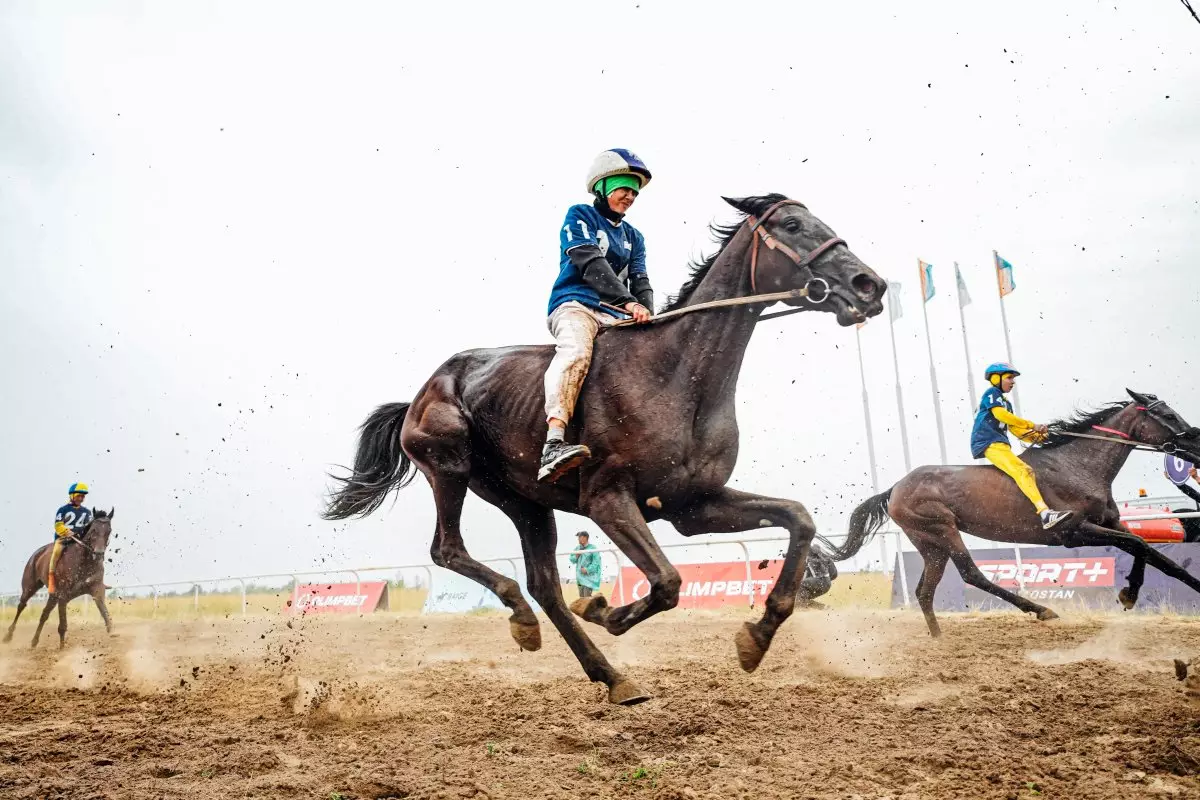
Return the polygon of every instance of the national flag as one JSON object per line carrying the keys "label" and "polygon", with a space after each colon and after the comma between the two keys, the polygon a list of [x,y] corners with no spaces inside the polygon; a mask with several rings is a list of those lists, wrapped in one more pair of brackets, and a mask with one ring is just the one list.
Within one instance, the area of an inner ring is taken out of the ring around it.
{"label": "national flag", "polygon": [[918,259],[923,301],[928,302],[936,293],[933,276],[933,265],[922,260]]}
{"label": "national flag", "polygon": [[994,251],[994,257],[1000,296],[1003,297],[1012,293],[1015,289],[1015,281],[1013,275],[1013,265],[1003,258]]}
{"label": "national flag", "polygon": [[972,303],[972,301],[958,265],[955,261],[955,275],[956,279],[959,303],[960,307],[964,307]]}
{"label": "national flag", "polygon": [[890,319],[891,324],[901,318],[903,314],[900,297],[901,289],[901,283],[896,281],[887,281],[887,296]]}

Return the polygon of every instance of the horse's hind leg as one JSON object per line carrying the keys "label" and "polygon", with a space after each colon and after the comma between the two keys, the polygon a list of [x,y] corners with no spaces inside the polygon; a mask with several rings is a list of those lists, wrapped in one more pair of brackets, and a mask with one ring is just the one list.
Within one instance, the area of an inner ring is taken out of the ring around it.
{"label": "horse's hind leg", "polygon": [[740,665],[748,672],[756,669],[767,651],[779,626],[793,613],[815,529],[812,519],[802,504],[790,500],[760,496],[727,488],[723,488],[688,504],[679,512],[666,515],[680,533],[686,536],[708,533],[754,530],[766,527],[781,527],[789,531],[789,541],[779,578],[766,599],[763,617],[756,623],[745,623],[735,638]]}
{"label": "horse's hind leg", "polygon": [[41,632],[52,611],[59,602],[58,595],[49,595],[46,606],[43,609],[31,644],[31,648],[36,648],[40,639]]}
{"label": "horse's hind leg", "polygon": [[1005,600],[1026,613],[1034,613],[1038,620],[1045,621],[1059,618],[1055,612],[1005,589],[991,582],[976,565],[958,531],[952,527],[940,534],[950,545],[950,556],[965,583]]}
{"label": "horse's hind leg", "polygon": [[8,643],[12,640],[17,621],[27,605],[29,600],[35,591],[22,592],[12,621],[3,639],[3,643]]}
{"label": "horse's hind leg", "polygon": [[936,589],[942,578],[949,559],[949,554],[946,550],[925,542],[916,545],[924,561],[923,571],[915,591],[917,599],[926,621],[931,636],[938,639],[941,635],[941,630],[934,611],[934,601]]}
{"label": "horse's hind leg", "polygon": [[607,684],[610,703],[633,705],[649,698],[636,684],[622,676],[607,660],[582,629],[565,603],[562,593],[555,553],[557,534],[552,510],[514,498],[502,503],[497,503],[513,522],[519,531],[526,564],[528,588],[569,646],[590,679]]}
{"label": "horse's hind leg", "polygon": [[501,574],[474,559],[466,550],[460,527],[461,513],[468,487],[470,468],[469,425],[456,405],[435,401],[420,409],[419,420],[413,427],[406,426],[402,433],[402,444],[405,450],[426,475],[433,491],[437,512],[437,529],[430,553],[434,563],[473,580],[491,590],[513,613],[509,618],[511,635],[523,650],[538,650],[541,644],[539,623],[516,581]]}

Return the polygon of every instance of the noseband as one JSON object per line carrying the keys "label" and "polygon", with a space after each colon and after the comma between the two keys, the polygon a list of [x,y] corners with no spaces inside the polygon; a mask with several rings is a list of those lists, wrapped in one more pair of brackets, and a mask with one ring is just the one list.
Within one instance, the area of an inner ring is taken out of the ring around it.
{"label": "noseband", "polygon": [[[763,225],[776,211],[785,206],[796,206],[808,210],[802,202],[786,199],[772,205],[758,218],[751,216],[746,219],[754,236],[751,252],[750,280],[752,293],[757,294],[757,258],[760,241],[770,249],[779,251],[789,258],[798,269],[806,269],[812,274],[811,265],[824,254],[836,246],[846,244],[842,238],[834,237],[824,242],[806,255],[802,256],[767,231]],[[815,299],[810,295],[806,296],[807,301],[814,304],[822,303],[828,296],[830,287],[825,280],[813,276],[808,285],[819,283],[824,287],[820,297]]]}

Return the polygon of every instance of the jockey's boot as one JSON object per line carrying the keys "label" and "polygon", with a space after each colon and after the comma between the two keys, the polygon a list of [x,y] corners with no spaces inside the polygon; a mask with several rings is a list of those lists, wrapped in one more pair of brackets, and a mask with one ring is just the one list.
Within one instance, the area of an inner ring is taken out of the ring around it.
{"label": "jockey's boot", "polygon": [[1040,515],[1043,529],[1048,530],[1068,519],[1072,516],[1073,511],[1057,511],[1048,509],[1041,512]]}
{"label": "jockey's boot", "polygon": [[573,445],[561,440],[549,440],[545,444],[541,458],[537,481],[553,483],[565,474],[587,460],[591,455],[590,449],[584,445]]}

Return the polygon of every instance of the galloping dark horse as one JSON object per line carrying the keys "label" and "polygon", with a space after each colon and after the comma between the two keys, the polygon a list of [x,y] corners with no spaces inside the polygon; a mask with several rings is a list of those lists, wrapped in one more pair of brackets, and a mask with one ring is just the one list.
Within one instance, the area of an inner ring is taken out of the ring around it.
{"label": "galloping dark horse", "polygon": [[[364,423],[352,474],[332,496],[326,518],[337,519],[374,512],[392,490],[408,484],[419,468],[431,484],[439,518],[431,551],[433,561],[489,587],[511,611],[510,632],[523,649],[536,650],[541,644],[538,620],[514,581],[482,565],[466,552],[460,532],[460,513],[468,489],[502,510],[518,528],[527,565],[529,589],[575,654],[589,678],[607,684],[610,701],[630,705],[648,696],[611,666],[573,618],[563,599],[555,559],[554,509],[590,516],[644,574],[652,587],[646,596],[622,607],[611,607],[598,595],[570,609],[616,635],[677,604],[681,579],[655,542],[646,521],[666,518],[685,536],[783,526],[791,535],[780,577],[766,602],[763,619],[740,630],[736,638],[741,666],[752,671],[764,655],[778,626],[792,613],[815,527],[800,503],[727,489],[739,449],[734,395],[745,351],[767,301],[690,313],[643,328],[615,328],[602,332],[567,437],[588,443],[594,457],[575,474],[551,486],[535,482],[544,426],[542,377],[553,354],[551,345],[465,351],[444,362],[411,402],[382,405]],[[713,228],[721,243],[718,253],[697,267],[666,312],[706,302],[806,288],[808,303],[794,295],[791,305],[832,312],[843,327],[880,313],[885,284],[802,204],[773,195],[727,201],[749,218],[732,226]]]}
{"label": "galloping dark horse", "polygon": [[[108,632],[112,634],[112,622],[105,603],[104,558],[110,534],[114,511],[96,511],[92,522],[76,542],[65,545],[56,565],[56,594],[50,596],[42,612],[31,646],[36,648],[44,625],[56,604],[59,611],[59,626],[60,648],[64,646],[67,628],[66,605],[74,598],[86,594],[93,598],[101,614]],[[18,619],[31,597],[47,582],[51,543],[36,550],[25,565],[22,581],[22,591],[14,618],[3,640],[6,644],[11,641]]]}
{"label": "galloping dark horse", "polygon": [[1147,563],[1200,592],[1200,581],[1124,527],[1110,487],[1134,446],[1178,453],[1191,460],[1200,452],[1200,430],[1188,424],[1161,399],[1129,391],[1134,403],[1114,403],[1095,412],[1052,423],[1047,441],[1021,455],[1036,471],[1038,485],[1052,507],[1074,510],[1075,520],[1049,531],[1043,530],[1034,509],[1012,480],[992,466],[919,467],[887,491],[862,503],[851,515],[848,539],[840,548],[830,546],[832,557],[840,561],[857,553],[891,516],[923,556],[924,570],[915,592],[932,636],[941,635],[933,609],[934,594],[948,560],[953,562],[966,583],[1001,598],[1044,621],[1058,617],[1053,611],[990,582],[974,563],[959,531],[1000,542],[1071,547],[1090,545],[1113,546],[1135,556],[1127,587],[1119,595],[1126,609],[1135,605]]}

